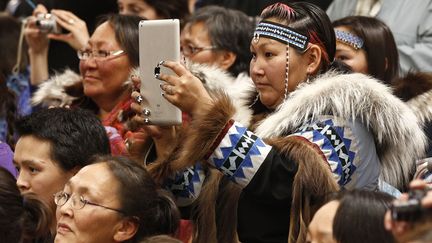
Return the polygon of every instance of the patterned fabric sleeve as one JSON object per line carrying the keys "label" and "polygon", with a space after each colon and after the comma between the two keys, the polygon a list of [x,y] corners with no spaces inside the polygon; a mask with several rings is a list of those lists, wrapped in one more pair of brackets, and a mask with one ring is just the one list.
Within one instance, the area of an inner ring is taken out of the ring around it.
{"label": "patterned fabric sleeve", "polygon": [[247,186],[258,170],[269,153],[272,147],[268,145],[253,133],[236,121],[231,123],[228,123],[229,128],[222,131],[226,132],[221,136],[220,144],[216,142],[217,146],[212,152],[208,159],[209,163],[221,171],[221,172],[243,188]]}
{"label": "patterned fabric sleeve", "polygon": [[184,171],[178,172],[173,178],[165,180],[164,188],[172,192],[176,198],[176,202],[178,206],[187,206],[191,204],[199,195],[201,191],[202,185],[205,178],[205,172],[202,167],[201,163],[197,163],[196,165],[185,169]]}

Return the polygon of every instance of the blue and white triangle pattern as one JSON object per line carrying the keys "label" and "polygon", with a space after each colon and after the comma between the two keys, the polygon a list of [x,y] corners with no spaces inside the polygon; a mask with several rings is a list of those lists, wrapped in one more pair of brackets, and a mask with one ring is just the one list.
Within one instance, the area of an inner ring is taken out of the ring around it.
{"label": "blue and white triangle pattern", "polygon": [[329,119],[324,121],[305,125],[298,132],[292,135],[302,136],[318,146],[324,155],[329,164],[334,177],[341,186],[346,185],[351,179],[352,174],[356,171],[356,167],[353,163],[356,153],[350,150],[352,140],[344,135],[344,127],[335,126],[332,120]]}
{"label": "blue and white triangle pattern", "polygon": [[186,168],[184,171],[176,173],[175,178],[169,179],[165,182],[164,187],[165,188],[173,193],[176,198],[176,203],[180,206],[185,206],[191,204],[199,195],[201,191],[203,182],[205,178],[205,172],[202,167],[202,166],[198,161],[194,166]]}
{"label": "blue and white triangle pattern", "polygon": [[212,164],[233,181],[243,187],[246,187],[260,167],[270,151],[272,147],[266,144],[252,132],[239,123],[235,122],[228,131],[217,148],[214,151],[209,158],[209,162]]}

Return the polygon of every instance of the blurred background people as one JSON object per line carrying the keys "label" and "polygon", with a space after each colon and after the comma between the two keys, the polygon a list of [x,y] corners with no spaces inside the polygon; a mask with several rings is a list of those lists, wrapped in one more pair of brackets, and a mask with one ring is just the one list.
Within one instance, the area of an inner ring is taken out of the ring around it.
{"label": "blurred background people", "polygon": [[188,4],[188,0],[118,0],[118,8],[120,14],[133,15],[139,16],[150,20],[157,19],[180,19],[181,23],[190,13]]}
{"label": "blurred background people", "polygon": [[253,35],[254,25],[245,14],[239,11],[217,6],[210,6],[199,9],[188,18],[181,34],[181,50],[184,57],[191,62],[205,64],[217,67],[228,72],[233,77],[243,81],[249,79],[249,64],[251,56],[249,49],[250,41]]}
{"label": "blurred background people", "polygon": [[337,41],[335,58],[349,66],[353,71],[370,75],[382,81],[387,85],[391,85],[394,80],[399,77],[399,60],[397,47],[391,31],[387,25],[378,19],[372,17],[356,16],[351,16],[333,21]]}
{"label": "blurred background people", "polygon": [[[283,0],[279,1],[275,0],[264,0],[252,1],[230,0],[196,0],[195,9],[198,9],[205,6],[210,5],[217,5],[222,6],[228,8],[236,9],[241,11],[252,17],[259,16],[263,9],[268,6],[275,3],[279,2],[286,3],[297,2],[294,0]],[[332,0],[306,0],[305,2],[309,2],[314,4],[320,7],[321,9],[326,10]]]}
{"label": "blurred background people", "polygon": [[375,17],[379,19],[389,26],[394,36],[397,46],[399,54],[401,70],[404,75],[410,70],[428,72],[432,72],[432,64],[430,61],[432,58],[432,0],[419,0],[415,1],[405,0],[356,0],[352,1],[340,0],[334,0],[327,9],[327,13],[332,21],[348,16],[357,15],[361,15]]}

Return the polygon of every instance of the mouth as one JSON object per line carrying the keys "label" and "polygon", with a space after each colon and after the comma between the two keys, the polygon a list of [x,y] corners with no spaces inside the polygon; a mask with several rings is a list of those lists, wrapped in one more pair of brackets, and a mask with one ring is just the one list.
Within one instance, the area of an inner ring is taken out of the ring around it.
{"label": "mouth", "polygon": [[95,81],[99,80],[99,78],[95,76],[89,75],[85,75],[84,78],[84,80],[89,81]]}
{"label": "mouth", "polygon": [[66,224],[62,223],[58,223],[57,228],[57,233],[60,234],[64,234],[72,232],[71,228]]}

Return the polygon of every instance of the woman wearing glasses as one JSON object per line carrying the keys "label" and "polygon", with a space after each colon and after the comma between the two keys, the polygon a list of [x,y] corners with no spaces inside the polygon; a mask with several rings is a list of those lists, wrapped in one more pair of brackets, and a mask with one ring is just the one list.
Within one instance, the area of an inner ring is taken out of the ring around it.
{"label": "woman wearing glasses", "polygon": [[95,159],[91,165],[84,167],[73,177],[66,184],[63,190],[54,195],[54,200],[57,206],[56,216],[57,220],[57,233],[54,242],[65,243],[84,242],[88,243],[131,242],[138,242],[146,237],[159,234],[173,235],[176,231],[179,224],[180,214],[172,200],[158,188],[144,168],[129,159],[117,157],[100,157]]}
{"label": "woman wearing glasses", "polygon": [[[47,81],[39,87],[33,98],[33,103],[50,103],[50,96],[55,95],[54,89],[63,96],[56,96],[55,99],[60,99],[60,105],[71,105],[92,110],[97,114],[106,128],[110,138],[112,154],[121,155],[133,154],[134,147],[126,148],[125,139],[134,140],[136,146],[140,147],[145,138],[143,133],[131,133],[124,128],[130,104],[131,84],[128,80],[132,69],[139,66],[138,22],[143,19],[137,16],[115,15],[109,15],[96,29],[84,48],[77,53],[80,60],[80,76],[70,72],[66,72]],[[66,93],[62,92],[65,87]]]}

